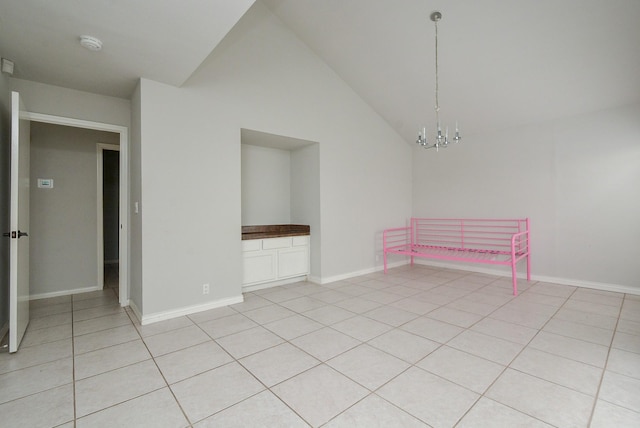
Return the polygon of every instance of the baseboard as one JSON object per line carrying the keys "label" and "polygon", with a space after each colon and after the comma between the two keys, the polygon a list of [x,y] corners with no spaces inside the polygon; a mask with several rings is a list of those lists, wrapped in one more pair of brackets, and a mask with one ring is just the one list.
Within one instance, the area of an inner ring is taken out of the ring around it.
{"label": "baseboard", "polygon": [[[532,274],[531,279],[534,281],[546,282],[556,284],[574,286],[593,289],[637,295],[640,295],[640,288],[622,285],[567,278],[536,275]],[[502,270],[487,268],[480,266],[473,266],[461,265],[450,263],[434,261],[416,258],[415,263],[417,264],[472,272],[483,273],[498,276],[511,278],[511,271]],[[518,272],[516,276],[520,279],[526,279],[526,273],[522,272]]]}
{"label": "baseboard", "polygon": [[[597,282],[575,279],[537,275],[532,275],[532,281],[547,282],[557,284],[574,286],[593,289],[637,295],[640,295],[640,287],[636,287],[614,284]],[[511,278],[511,270],[502,270],[483,267],[483,265],[475,265],[471,266],[467,265],[443,262],[427,259],[415,258],[413,263],[428,266],[473,272]],[[309,276],[307,281],[320,285],[343,280],[384,270],[384,266],[376,266],[376,267],[344,274],[324,278],[322,277]],[[401,261],[388,264],[388,268],[393,268],[407,265],[411,262],[407,259],[406,261]],[[526,279],[526,272],[517,272],[518,279]]]}
{"label": "baseboard", "polygon": [[614,284],[604,283],[582,280],[566,278],[561,278],[533,275],[532,276],[533,280],[544,282],[549,282],[557,284],[567,285],[606,291],[622,293],[636,295],[640,295],[640,288],[636,287]]}
{"label": "baseboard", "polygon": [[318,285],[322,284],[321,279],[320,277],[316,277],[316,276],[309,275],[307,278],[307,281]]}
{"label": "baseboard", "polygon": [[141,324],[142,316],[141,312],[135,303],[131,300],[129,302],[129,307],[132,311],[135,316]]}
{"label": "baseboard", "polygon": [[273,287],[283,285],[309,280],[307,275],[302,275],[304,276],[299,276],[291,278],[285,279],[264,283],[249,285],[242,287],[242,292],[250,292],[254,291]]}
{"label": "baseboard", "polygon": [[70,295],[88,292],[98,291],[104,288],[99,286],[95,286],[91,287],[72,289],[59,291],[46,293],[35,294],[31,294],[29,297],[30,300],[35,300],[54,297]]}
{"label": "baseboard", "polygon": [[9,328],[9,324],[10,323],[6,322],[5,323],[0,329],[0,342],[2,342],[2,340],[8,332]]}
{"label": "baseboard", "polygon": [[218,300],[201,304],[195,305],[144,315],[141,314],[137,307],[131,303],[130,306],[136,316],[140,321],[142,325],[146,325],[157,322],[208,310],[243,302],[244,300],[243,295],[241,294],[238,296]]}
{"label": "baseboard", "polygon": [[[362,270],[334,276],[328,277],[321,277],[309,276],[307,281],[317,284],[321,285],[343,280],[347,280],[351,278],[369,274],[385,270],[384,269],[384,266],[375,266],[375,267]],[[388,268],[393,268],[403,266],[409,263],[405,261],[399,261],[401,262],[388,263]]]}

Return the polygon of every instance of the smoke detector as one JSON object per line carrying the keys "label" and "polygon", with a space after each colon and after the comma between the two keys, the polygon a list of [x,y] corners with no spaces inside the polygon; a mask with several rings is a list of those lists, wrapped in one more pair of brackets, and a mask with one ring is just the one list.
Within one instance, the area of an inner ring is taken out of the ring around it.
{"label": "smoke detector", "polygon": [[80,36],[80,45],[92,51],[100,51],[102,48],[103,43],[99,39],[92,36],[85,35],[81,35],[83,36]]}

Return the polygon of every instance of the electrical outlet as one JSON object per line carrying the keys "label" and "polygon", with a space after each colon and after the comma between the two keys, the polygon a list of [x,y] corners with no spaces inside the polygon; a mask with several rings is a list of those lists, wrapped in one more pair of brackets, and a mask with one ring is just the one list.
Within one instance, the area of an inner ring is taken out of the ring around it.
{"label": "electrical outlet", "polygon": [[205,295],[209,294],[210,288],[210,284],[206,283],[208,284],[203,284],[202,288],[202,292],[204,296]]}

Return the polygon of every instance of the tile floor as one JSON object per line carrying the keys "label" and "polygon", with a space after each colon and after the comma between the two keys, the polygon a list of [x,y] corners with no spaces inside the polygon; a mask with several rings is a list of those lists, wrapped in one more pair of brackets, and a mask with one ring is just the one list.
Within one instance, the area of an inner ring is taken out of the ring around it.
{"label": "tile floor", "polygon": [[308,427],[640,427],[640,297],[551,284],[520,282],[521,295],[512,297],[509,280],[493,276],[421,266],[409,266],[321,286],[304,282],[245,294],[245,303],[141,327],[131,312],[118,306],[113,290],[35,301],[31,305],[32,320],[18,354],[0,354],[0,426],[53,427]]}

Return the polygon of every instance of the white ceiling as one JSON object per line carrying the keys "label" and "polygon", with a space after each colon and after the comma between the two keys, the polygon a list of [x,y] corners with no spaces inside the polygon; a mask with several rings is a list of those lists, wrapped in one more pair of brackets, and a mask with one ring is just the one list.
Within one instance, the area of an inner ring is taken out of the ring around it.
{"label": "white ceiling", "polygon": [[[464,135],[554,119],[640,101],[640,0],[260,0],[410,143],[420,126],[434,127],[434,26],[428,17],[433,10],[440,10],[444,16],[439,25],[440,49],[440,103],[443,122],[459,121]],[[120,97],[128,98],[140,76],[177,86],[182,85],[255,1],[251,0],[137,0],[0,0],[0,54],[16,62],[15,77]],[[91,52],[79,47],[78,38],[82,33],[96,36],[104,42],[103,52]]]}
{"label": "white ceiling", "polygon": [[[191,75],[256,0],[35,0],[0,0],[0,55],[15,62],[14,77],[91,92],[129,99],[139,78],[143,77],[176,86],[182,85]],[[91,35],[103,41],[103,51],[93,52],[79,46],[80,35]]]}

